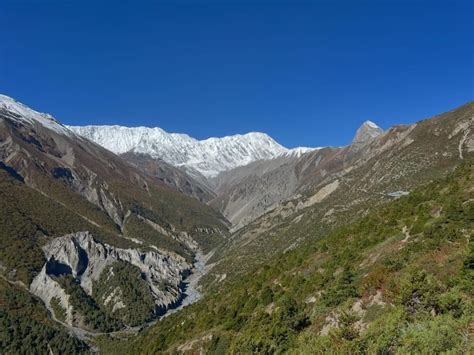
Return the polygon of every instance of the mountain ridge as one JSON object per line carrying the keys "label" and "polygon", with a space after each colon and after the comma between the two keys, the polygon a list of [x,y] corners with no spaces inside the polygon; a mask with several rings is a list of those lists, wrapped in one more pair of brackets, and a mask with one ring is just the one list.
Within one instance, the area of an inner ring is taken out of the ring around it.
{"label": "mountain ridge", "polygon": [[97,143],[117,154],[131,153],[146,154],[154,158],[159,158],[174,166],[197,171],[208,178],[216,177],[221,172],[230,170],[236,167],[246,165],[254,161],[270,159],[286,154],[300,155],[318,148],[301,147],[289,149],[281,145],[266,133],[252,132],[221,137],[212,137],[202,140],[198,140],[186,134],[178,133],[169,133],[158,127],[129,127],[114,125],[110,126],[104,125],[90,125],[86,126],[68,126],[68,128],[80,135]]}

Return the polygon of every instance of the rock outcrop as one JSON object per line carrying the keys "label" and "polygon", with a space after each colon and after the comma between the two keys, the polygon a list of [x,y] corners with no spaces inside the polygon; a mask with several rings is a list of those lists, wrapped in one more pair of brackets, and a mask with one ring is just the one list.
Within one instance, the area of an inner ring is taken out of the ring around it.
{"label": "rock outcrop", "polygon": [[[79,232],[54,239],[44,246],[43,250],[47,260],[41,271],[33,280],[30,287],[31,292],[41,298],[48,308],[51,309],[51,300],[56,297],[60,300],[60,304],[67,312],[66,322],[70,324],[72,320],[72,308],[69,302],[69,297],[53,276],[68,274],[73,276],[88,295],[92,296],[93,285],[110,265],[117,261],[123,261],[139,268],[143,278],[147,283],[157,306],[165,309],[176,303],[181,297],[181,283],[184,277],[192,267],[183,257],[172,253],[165,254],[154,251],[142,251],[138,249],[121,249],[95,240],[89,232]],[[110,302],[117,303],[116,308],[121,306],[121,300],[118,294],[110,295]],[[160,286],[165,282],[167,287]]]}
{"label": "rock outcrop", "polygon": [[384,132],[381,128],[374,123],[370,121],[365,121],[359,128],[357,131],[355,136],[352,142],[353,145],[359,145],[367,143],[371,141],[380,135]]}

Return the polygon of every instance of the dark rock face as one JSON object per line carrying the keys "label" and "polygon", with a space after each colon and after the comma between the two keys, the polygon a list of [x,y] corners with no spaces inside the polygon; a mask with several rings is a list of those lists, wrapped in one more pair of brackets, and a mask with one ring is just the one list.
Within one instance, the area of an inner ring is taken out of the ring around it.
{"label": "dark rock face", "polygon": [[60,262],[54,259],[54,257],[53,256],[46,264],[46,274],[52,276],[57,276],[68,275],[72,274],[72,270],[70,266]]}
{"label": "dark rock face", "polygon": [[0,161],[0,169],[5,171],[11,176],[17,180],[23,183],[24,183],[24,178],[13,168]]}
{"label": "dark rock face", "polygon": [[53,168],[51,172],[54,178],[63,180],[68,181],[72,181],[74,178],[70,169],[61,167],[55,167],[57,168]]}

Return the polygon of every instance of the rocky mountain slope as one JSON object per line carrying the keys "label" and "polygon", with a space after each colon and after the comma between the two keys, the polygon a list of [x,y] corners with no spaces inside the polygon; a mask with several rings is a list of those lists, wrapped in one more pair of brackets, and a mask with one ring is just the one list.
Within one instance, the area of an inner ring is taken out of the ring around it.
{"label": "rocky mountain slope", "polygon": [[[269,161],[256,163],[241,174],[238,170],[232,176],[238,180],[236,185],[228,187],[212,203],[219,203],[221,199],[229,199],[221,206],[217,206],[231,218],[243,208],[254,206],[252,212],[260,216],[233,233],[232,237],[219,247],[211,261],[215,263],[206,283],[219,285],[221,279],[243,271],[247,267],[260,263],[267,257],[296,247],[320,236],[335,226],[364,215],[372,208],[408,193],[421,184],[445,175],[474,152],[474,103],[471,102],[456,109],[411,125],[395,126],[383,133],[379,132],[364,142],[359,139],[349,146],[337,148],[324,148],[304,155],[299,159],[288,164]],[[261,196],[261,199],[253,200],[253,196]],[[266,206],[261,201],[270,201]],[[261,174],[256,177],[255,170]],[[273,192],[282,191],[282,195]]]}
{"label": "rocky mountain slope", "polygon": [[68,325],[92,331],[111,331],[129,325],[138,325],[180,302],[183,296],[181,282],[192,269],[195,253],[207,253],[227,237],[227,222],[224,217],[196,199],[186,196],[107,150],[77,135],[48,115],[37,112],[6,96],[0,96],[0,225],[0,263],[2,277],[7,280],[5,287],[17,283],[41,298],[53,316]]}
{"label": "rocky mountain slope", "polygon": [[[280,203],[308,188],[308,184],[314,183],[313,178],[319,166],[313,162],[328,155],[331,161],[334,153],[341,151],[345,148],[297,148],[289,150],[279,145],[266,135],[258,134],[212,139],[200,142],[185,135],[169,134],[160,129],[132,128],[113,126],[88,126],[84,127],[71,127],[76,132],[121,155],[134,164],[181,191],[208,203],[222,213],[232,224],[233,230],[238,230],[273,208]],[[383,133],[383,130],[371,121],[366,121],[357,131],[348,153],[343,152],[346,167],[365,153],[363,146]],[[214,172],[209,173],[209,168],[212,164]],[[165,166],[162,159],[170,164]],[[329,170],[328,175],[336,172]],[[155,167],[155,160],[160,167]],[[341,167],[336,161],[334,165]]]}
{"label": "rocky mountain slope", "polygon": [[129,152],[119,155],[125,160],[158,180],[171,187],[189,196],[196,198],[202,202],[206,203],[215,197],[215,193],[213,189],[209,184],[209,180],[197,171],[192,172],[192,175],[183,170],[182,168],[176,167],[158,158],[154,158],[146,154]]}
{"label": "rocky mountain slope", "polygon": [[241,228],[288,199],[294,199],[303,194],[328,176],[333,176],[349,168],[366,155],[366,149],[362,149],[385,132],[373,122],[367,121],[358,129],[351,145],[344,147],[328,147],[304,151],[297,155],[289,154],[272,159],[257,162],[222,173],[212,179],[211,185],[215,186],[216,197],[209,203],[218,209],[232,222],[234,231]]}
{"label": "rocky mountain slope", "polygon": [[379,136],[383,134],[383,130],[371,121],[366,121],[358,129],[350,146],[341,148],[333,147],[322,148],[300,152],[300,154],[288,154],[272,159],[260,161],[222,173],[213,179],[211,183],[215,187],[216,197],[209,203],[219,210],[232,222],[234,231],[254,220],[284,201],[302,193],[327,175],[331,176],[341,172],[341,169],[349,167],[359,159],[365,156],[366,152],[363,148]]}
{"label": "rocky mountain slope", "polygon": [[[124,301],[128,298],[123,284],[103,290],[97,290],[97,286],[105,277],[108,284],[112,283],[114,279],[123,276],[119,274],[119,263],[128,264],[140,271],[143,280],[150,292],[147,296],[152,298],[157,307],[152,311],[160,314],[180,300],[180,284],[182,280],[182,275],[191,269],[192,265],[183,258],[173,253],[164,253],[157,250],[142,251],[138,248],[134,249],[123,249],[96,241],[89,232],[78,232],[68,235],[53,239],[42,247],[46,261],[38,275],[34,278],[30,286],[31,292],[41,298],[46,305],[51,307],[52,301],[56,300],[65,311],[64,322],[70,325],[82,326],[74,316],[76,311],[70,301],[70,297],[61,286],[61,281],[56,280],[58,276],[65,274],[71,275],[88,296],[95,297],[98,304],[104,307],[110,306],[112,315],[121,310],[128,312],[137,305]],[[139,325],[148,319],[144,318],[139,323],[131,325]],[[166,288],[161,287],[163,283],[167,284]],[[146,300],[135,300],[135,302],[143,302]]]}

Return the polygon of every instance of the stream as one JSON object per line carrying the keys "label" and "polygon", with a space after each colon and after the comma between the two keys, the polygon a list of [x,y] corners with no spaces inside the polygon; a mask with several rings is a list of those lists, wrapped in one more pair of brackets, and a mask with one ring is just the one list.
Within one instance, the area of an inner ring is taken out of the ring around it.
{"label": "stream", "polygon": [[207,273],[206,263],[212,255],[213,251],[206,255],[203,254],[201,250],[197,250],[195,257],[195,262],[190,274],[182,281],[183,296],[178,306],[170,308],[162,315],[140,326],[131,329],[140,330],[148,327],[154,324],[163,318],[179,311],[185,307],[198,301],[202,298],[202,294],[199,290],[198,284],[201,278]]}
{"label": "stream", "polygon": [[165,317],[176,312],[189,305],[196,302],[202,298],[202,294],[198,289],[198,284],[200,280],[206,273],[205,266],[207,261],[211,255],[204,255],[200,249],[195,256],[195,260],[194,266],[192,271],[183,281],[184,287],[183,298],[179,306],[168,310],[161,318]]}

